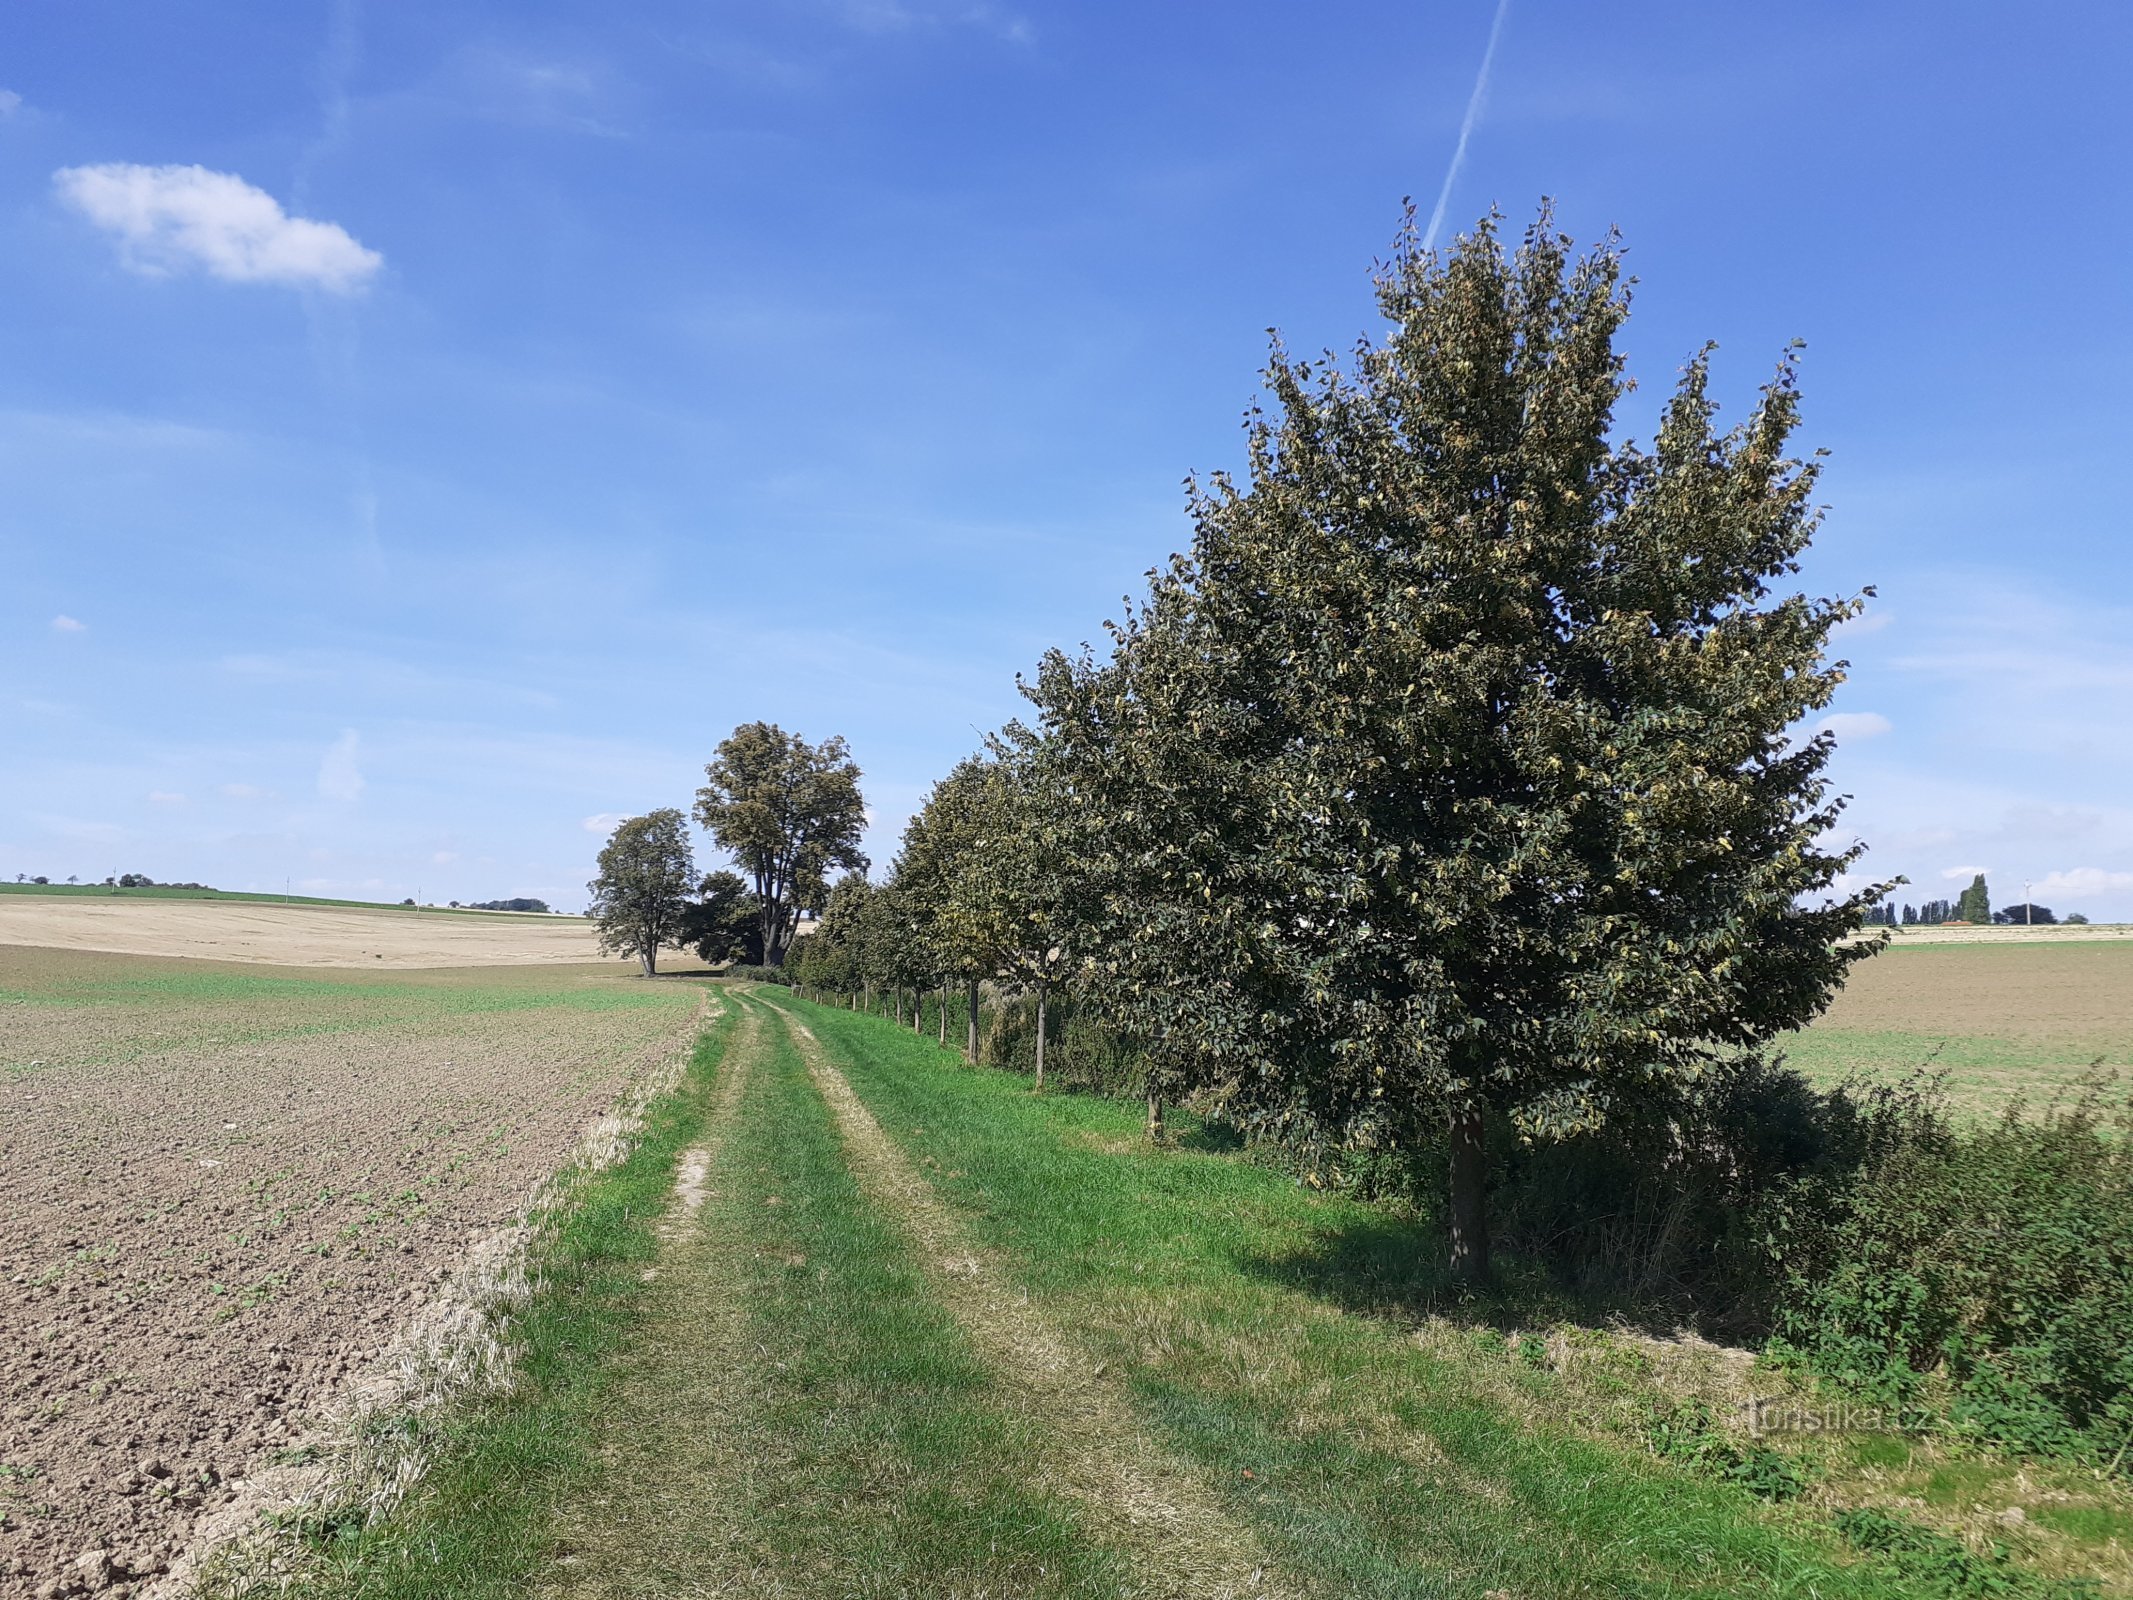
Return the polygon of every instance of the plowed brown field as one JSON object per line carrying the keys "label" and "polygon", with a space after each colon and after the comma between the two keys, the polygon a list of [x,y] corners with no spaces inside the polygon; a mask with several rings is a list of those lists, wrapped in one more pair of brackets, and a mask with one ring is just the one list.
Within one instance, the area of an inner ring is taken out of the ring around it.
{"label": "plowed brown field", "polygon": [[[343,1376],[361,1367],[473,1236],[505,1222],[630,1083],[687,1044],[699,992],[694,985],[637,982],[616,965],[473,968],[420,974],[269,968],[0,945],[0,1443],[0,1595],[25,1595],[79,1574],[111,1593],[162,1569],[233,1482],[270,1459]],[[130,915],[184,908],[127,906]]]}

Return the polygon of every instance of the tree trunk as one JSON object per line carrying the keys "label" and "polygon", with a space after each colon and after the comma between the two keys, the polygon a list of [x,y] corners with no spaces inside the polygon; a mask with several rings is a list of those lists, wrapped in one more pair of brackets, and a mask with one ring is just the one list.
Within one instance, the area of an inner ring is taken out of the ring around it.
{"label": "tree trunk", "polygon": [[893,1024],[900,1029],[904,1022],[903,1000],[904,994],[903,987],[899,984],[894,987],[893,994]]}
{"label": "tree trunk", "polygon": [[1047,1008],[1047,984],[1040,981],[1037,994],[1037,1001],[1034,1092],[1042,1094],[1044,1083]]}
{"label": "tree trunk", "polygon": [[970,1066],[978,1065],[979,1045],[979,1028],[978,1024],[980,989],[980,980],[973,976],[968,980],[966,1026],[967,1038],[966,1053]]}
{"label": "tree trunk", "polygon": [[944,1050],[946,1042],[950,987],[944,980],[940,987],[939,1010],[939,1044]]}
{"label": "tree trunk", "polygon": [[656,945],[650,945],[639,950],[643,976],[651,977],[656,975]]}
{"label": "tree trunk", "polygon": [[922,1037],[924,1032],[923,1021],[923,1009],[926,991],[923,987],[913,987],[912,1024],[915,1034]]}
{"label": "tree trunk", "polygon": [[1166,1137],[1164,1101],[1160,1093],[1152,1090],[1147,1094],[1147,1111],[1146,1134],[1150,1144],[1161,1145]]}
{"label": "tree trunk", "polygon": [[1490,1250],[1486,1215],[1484,1125],[1481,1107],[1469,1104],[1453,1107],[1449,1121],[1450,1223],[1451,1227],[1450,1268],[1455,1279],[1470,1284],[1485,1284],[1491,1277]]}

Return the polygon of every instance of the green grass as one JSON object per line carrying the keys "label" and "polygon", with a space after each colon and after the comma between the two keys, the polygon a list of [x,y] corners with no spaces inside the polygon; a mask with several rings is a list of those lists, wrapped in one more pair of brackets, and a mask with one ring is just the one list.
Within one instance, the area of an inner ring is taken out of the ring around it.
{"label": "green grass", "polygon": [[2116,1040],[2042,1037],[2029,1039],[1819,1026],[1789,1038],[1783,1046],[1786,1059],[1816,1082],[1827,1086],[1854,1075],[1894,1081],[1919,1070],[1945,1074],[1950,1103],[1968,1116],[1995,1116],[2018,1096],[2034,1107],[2074,1091],[2085,1074],[2100,1064],[2128,1076],[2125,1047]]}
{"label": "green grass", "polygon": [[[1383,1279],[1401,1225],[1376,1208],[1306,1190],[1183,1129],[1182,1148],[1150,1150],[1132,1107],[1076,1096],[1032,1096],[1021,1078],[980,1070],[890,1024],[757,989],[740,993],[631,1161],[581,1191],[526,1322],[527,1385],[456,1424],[451,1453],[400,1515],[332,1546],[331,1577],[304,1592],[384,1600],[545,1592],[618,1597],[723,1592],[882,1596],[1117,1596],[1162,1590],[1162,1549],[1110,1546],[1047,1463],[1058,1446],[1042,1407],[989,1364],[936,1292],[935,1268],[853,1177],[837,1128],[772,1012],[803,1017],[890,1137],[1093,1370],[1128,1397],[1135,1424],[1199,1473],[1221,1508],[1275,1558],[1269,1584],[1301,1593],[1346,1596],[1944,1596],[1984,1570],[1893,1543],[1873,1554],[1847,1544],[1812,1498],[1780,1505],[1649,1452],[1638,1435],[1571,1425],[1600,1377],[1625,1416],[1656,1396],[1647,1355],[1598,1331],[1576,1333],[1588,1365],[1575,1368],[1488,1301],[1421,1317],[1413,1290],[1435,1276],[1435,1246],[1410,1234],[1400,1294]],[[1908,1471],[1945,1498],[1995,1493],[1997,1465],[1916,1460],[1908,1444],[1862,1446],[1860,1468]],[[680,1151],[699,1142],[715,1150],[697,1225],[661,1246],[654,1235]],[[2049,1537],[2099,1547],[2118,1535],[2113,1511],[2068,1506]],[[747,1047],[750,1076],[730,1123],[707,1124],[710,1095]]]}
{"label": "green grass", "polygon": [[16,1078],[58,1066],[110,1066],[168,1052],[194,1052],[326,1036],[462,1029],[545,1013],[597,1014],[666,1009],[693,1003],[694,991],[684,987],[607,981],[583,982],[545,968],[448,970],[438,973],[352,973],[348,978],[286,977],[200,965],[161,965],[87,953],[43,953],[0,980],[0,1020],[12,1013],[12,1026],[0,1027],[0,1078]]}
{"label": "green grass", "polygon": [[678,1153],[701,1132],[705,1095],[733,1029],[730,1017],[714,1025],[700,1040],[681,1091],[651,1107],[641,1140],[623,1163],[585,1179],[567,1199],[558,1228],[538,1264],[539,1287],[518,1328],[523,1382],[509,1398],[473,1409],[450,1425],[445,1455],[402,1511],[375,1528],[330,1530],[315,1547],[321,1566],[302,1592],[367,1597],[429,1597],[462,1600],[520,1595],[547,1558],[547,1517],[555,1499],[596,1473],[593,1422],[612,1381],[612,1364],[641,1326],[647,1301],[642,1273],[656,1251],[655,1222],[665,1209]]}
{"label": "green grass", "polygon": [[1081,1530],[1073,1509],[1031,1479],[1048,1452],[1041,1423],[1003,1394],[952,1317],[935,1301],[901,1231],[867,1204],[846,1165],[833,1123],[784,1030],[766,1018],[767,1047],[756,1056],[746,1097],[707,1180],[711,1193],[693,1242],[671,1250],[663,1267],[669,1310],[654,1320],[602,1422],[608,1480],[558,1526],[582,1593],[604,1595],[750,1591],[750,1574],[776,1573],[806,1594],[1122,1595],[1123,1565]]}
{"label": "green grass", "polygon": [[[1790,1512],[1768,1510],[1744,1492],[1548,1423],[1549,1372],[1423,1333],[1399,1319],[1339,1313],[1340,1285],[1327,1283],[1344,1234],[1382,1230],[1384,1215],[1342,1199],[1311,1195],[1273,1173],[1223,1154],[1145,1149],[1131,1109],[1090,1098],[1031,1096],[1020,1078],[963,1069],[937,1048],[868,1018],[779,998],[804,1014],[880,1121],[1014,1264],[1032,1296],[1080,1333],[1098,1360],[1126,1375],[1150,1418],[1227,1493],[1231,1504],[1292,1567],[1345,1594],[1408,1595],[1868,1595],[1918,1592],[1868,1564],[1850,1564],[1833,1534]],[[1418,1265],[1434,1247],[1413,1239]]]}

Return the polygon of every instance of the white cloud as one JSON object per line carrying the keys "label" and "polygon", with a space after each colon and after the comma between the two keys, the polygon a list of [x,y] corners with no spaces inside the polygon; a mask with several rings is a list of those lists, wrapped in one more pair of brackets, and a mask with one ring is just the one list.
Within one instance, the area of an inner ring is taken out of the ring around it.
{"label": "white cloud", "polygon": [[0,121],[11,117],[21,110],[23,99],[19,92],[0,89]]}
{"label": "white cloud", "polygon": [[456,852],[439,850],[431,855],[432,864],[441,865],[448,865],[458,860],[460,855]]}
{"label": "white cloud", "polygon": [[2033,896],[2073,900],[2095,898],[2115,893],[2133,891],[2133,871],[2114,871],[2091,867],[2085,867],[2063,871],[2054,871],[2034,886]]}
{"label": "white cloud", "polygon": [[194,165],[150,167],[125,162],[62,169],[54,174],[54,184],[67,204],[119,239],[130,266],[154,275],[196,265],[227,281],[306,285],[344,293],[359,289],[382,267],[382,255],[363,246],[337,224],[288,216],[276,199],[237,176]]}
{"label": "white cloud", "polygon": [[1982,866],[1956,866],[1943,869],[1940,874],[1941,878],[1948,881],[1968,880],[1989,873],[1990,869]]}
{"label": "white cloud", "polygon": [[628,819],[629,814],[619,813],[598,813],[582,819],[581,826],[587,832],[604,836],[611,833],[622,822]]}
{"label": "white cloud", "polygon": [[1866,738],[1891,732],[1893,725],[1887,717],[1871,712],[1843,712],[1826,715],[1817,725],[1817,732],[1825,731],[1833,733],[1840,739]]}
{"label": "white cloud", "polygon": [[247,783],[227,783],[219,786],[219,793],[228,798],[243,801],[260,800],[274,797],[272,791]]}
{"label": "white cloud", "polygon": [[150,792],[146,797],[149,803],[160,806],[173,806],[185,804],[187,798],[184,794],[170,791],[156,790]]}
{"label": "white cloud", "polygon": [[366,785],[357,763],[359,740],[357,732],[351,729],[344,732],[327,751],[320,764],[317,779],[318,794],[329,800],[351,804],[359,799]]}
{"label": "white cloud", "polygon": [[52,631],[60,633],[79,633],[87,631],[87,625],[65,613],[54,617],[50,625]]}

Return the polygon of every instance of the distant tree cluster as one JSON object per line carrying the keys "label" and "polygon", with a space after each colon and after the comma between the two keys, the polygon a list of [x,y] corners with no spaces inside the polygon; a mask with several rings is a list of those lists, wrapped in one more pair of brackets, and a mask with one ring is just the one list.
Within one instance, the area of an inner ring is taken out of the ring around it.
{"label": "distant tree cluster", "polygon": [[2050,908],[2030,903],[2022,903],[1999,909],[1992,914],[1992,920],[1999,924],[2030,925],[2043,925],[2054,924],[2058,920]]}
{"label": "distant tree cluster", "polygon": [[637,956],[647,977],[655,973],[659,948],[693,947],[705,962],[775,968],[783,964],[804,914],[819,911],[829,896],[829,873],[841,869],[863,873],[868,863],[858,846],[867,818],[858,769],[841,737],[815,745],[770,723],[744,724],[719,745],[695,803],[695,817],[742,870],[713,872],[698,881],[683,812],[669,808],[621,823],[600,855],[590,910],[604,948]]}
{"label": "distant tree cluster", "polygon": [[469,908],[479,910],[530,913],[548,913],[551,907],[542,899],[527,897],[514,898],[471,903]]}
{"label": "distant tree cluster", "polygon": [[1524,1140],[1564,1139],[1663,1100],[1719,1060],[1804,1024],[1879,941],[1849,941],[1891,886],[1837,887],[1861,850],[1823,847],[1843,807],[1824,775],[1832,736],[1793,737],[1844,678],[1828,638],[1863,602],[1778,593],[1813,535],[1815,466],[1787,454],[1799,407],[1789,359],[1741,425],[1717,430],[1705,356],[1690,361],[1648,449],[1614,436],[1627,293],[1613,243],[1575,260],[1544,214],[1513,252],[1488,222],[1442,257],[1407,235],[1378,285],[1389,336],[1358,347],[1351,372],[1273,352],[1270,413],[1251,417],[1247,483],[1218,476],[1192,490],[1195,537],[1112,631],[1109,655],[1051,653],[1026,688],[1036,725],[1010,725],[939,783],[908,829],[886,884],[844,878],[793,963],[802,983],[872,997],[991,980],[1034,996],[1041,1069],[1045,997],[1065,985],[1147,1057],[1151,1134],[1167,1096],[1193,1090],[1263,1132],[1385,1151],[1448,1147],[1452,1264],[1469,1277],[1489,1272],[1485,1130]]}

